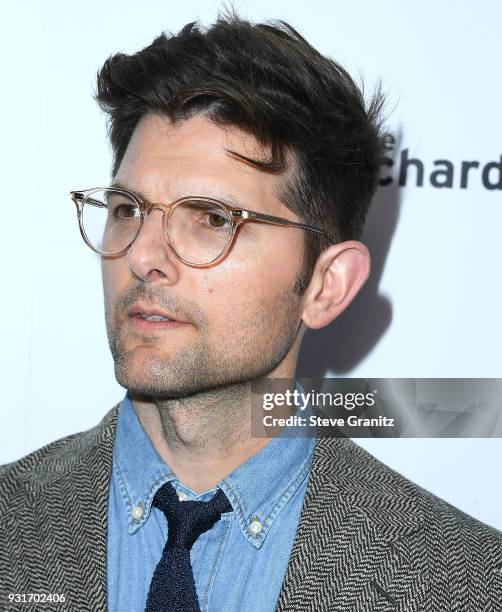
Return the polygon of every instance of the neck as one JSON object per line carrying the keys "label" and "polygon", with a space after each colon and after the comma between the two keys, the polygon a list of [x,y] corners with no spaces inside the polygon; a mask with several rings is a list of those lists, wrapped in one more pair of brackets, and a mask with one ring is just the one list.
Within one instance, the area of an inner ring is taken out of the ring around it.
{"label": "neck", "polygon": [[212,488],[222,479],[250,457],[257,453],[270,442],[270,437],[253,437],[251,429],[251,382],[244,382],[174,400],[166,400],[162,398],[146,398],[131,393],[132,402],[141,424],[159,455],[183,484],[195,492],[200,493]]}

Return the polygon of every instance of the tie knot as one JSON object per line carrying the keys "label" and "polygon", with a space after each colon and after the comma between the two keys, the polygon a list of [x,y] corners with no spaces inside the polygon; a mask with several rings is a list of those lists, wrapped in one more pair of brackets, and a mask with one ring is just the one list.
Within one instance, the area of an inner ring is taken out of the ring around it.
{"label": "tie knot", "polygon": [[181,502],[171,482],[167,482],[157,491],[153,499],[152,504],[164,513],[168,522],[168,538],[165,548],[180,547],[190,550],[194,543],[201,534],[211,528],[220,518],[222,513],[233,509],[223,490],[219,489],[210,501],[205,502],[190,500]]}

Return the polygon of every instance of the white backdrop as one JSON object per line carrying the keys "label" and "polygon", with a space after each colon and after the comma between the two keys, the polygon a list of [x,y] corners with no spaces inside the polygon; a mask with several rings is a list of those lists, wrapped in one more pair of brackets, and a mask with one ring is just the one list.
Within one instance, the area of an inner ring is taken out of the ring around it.
{"label": "white backdrop", "polygon": [[[502,377],[500,361],[502,303],[500,237],[502,224],[500,36],[501,4],[487,1],[450,3],[355,0],[350,3],[338,1],[236,0],[234,7],[251,20],[285,18],[324,53],[335,58],[356,74],[361,73],[369,84],[381,76],[389,98],[389,124],[396,135],[390,184],[379,189],[364,238],[374,256],[371,280],[347,312],[328,328],[308,335],[299,365],[298,375],[373,377]],[[176,31],[190,20],[214,21],[220,2],[119,1],[74,3],[35,0],[4,5],[0,42],[2,143],[0,158],[4,218],[0,254],[3,265],[3,286],[0,312],[3,328],[0,463],[11,461],[59,437],[94,426],[125,392],[115,381],[105,333],[99,261],[82,242],[68,191],[108,183],[111,158],[103,118],[92,98],[96,72],[108,55],[121,50],[129,53],[146,45],[163,30]],[[502,440],[406,440],[359,440],[364,447],[403,474],[480,519],[502,529]],[[398,185],[402,152],[419,161],[408,167],[405,185]],[[462,162],[474,162],[461,187]],[[431,185],[431,172],[442,170],[435,183],[453,183],[442,187]],[[423,164],[423,185],[417,185],[417,168]]]}

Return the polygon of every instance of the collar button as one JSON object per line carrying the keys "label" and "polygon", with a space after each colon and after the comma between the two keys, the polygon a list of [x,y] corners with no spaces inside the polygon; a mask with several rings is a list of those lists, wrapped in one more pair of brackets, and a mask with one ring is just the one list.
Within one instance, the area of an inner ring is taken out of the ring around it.
{"label": "collar button", "polygon": [[248,528],[250,532],[253,536],[257,536],[260,532],[262,529],[262,524],[258,519],[258,517],[254,516]]}
{"label": "collar button", "polygon": [[142,518],[143,514],[143,508],[141,503],[136,506],[133,509],[131,513],[134,520],[138,521]]}

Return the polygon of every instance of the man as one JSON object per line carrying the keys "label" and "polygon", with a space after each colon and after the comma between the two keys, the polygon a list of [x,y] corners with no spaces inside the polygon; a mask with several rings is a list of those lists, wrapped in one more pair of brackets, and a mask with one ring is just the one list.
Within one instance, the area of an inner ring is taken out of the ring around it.
{"label": "man", "polygon": [[366,110],[361,92],[341,66],[319,54],[288,24],[254,25],[228,15],[205,31],[190,23],[177,36],[161,36],[137,54],[111,56],[98,75],[97,99],[109,116],[114,159],[111,186],[72,192],[83,238],[101,257],[107,331],[118,381],[128,393],[93,429],[58,440],[1,469],[0,487],[0,590],[8,609],[92,610],[315,611],[475,611],[502,610],[502,534],[466,515],[388,468],[346,437],[253,437],[249,415],[251,384],[265,377],[293,379],[303,333],[329,325],[350,303],[369,276],[369,253],[359,239],[376,184],[382,148],[378,94]]}

